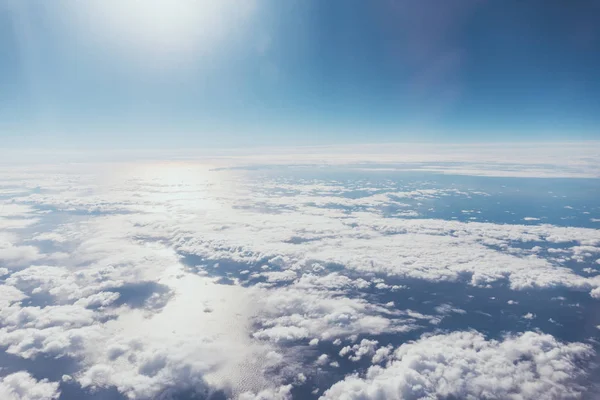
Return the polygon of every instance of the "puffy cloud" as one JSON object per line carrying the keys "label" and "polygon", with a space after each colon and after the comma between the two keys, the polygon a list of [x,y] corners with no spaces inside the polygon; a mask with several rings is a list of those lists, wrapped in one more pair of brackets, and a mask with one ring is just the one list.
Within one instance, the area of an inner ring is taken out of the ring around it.
{"label": "puffy cloud", "polygon": [[287,282],[295,280],[297,276],[297,272],[290,270],[286,270],[282,271],[275,271],[259,274],[267,278],[267,282]]}
{"label": "puffy cloud", "polygon": [[64,267],[46,266],[33,266],[11,274],[6,283],[26,292],[33,294],[39,294],[43,293],[60,298],[78,298],[82,295],[81,286],[86,286],[85,282],[78,284],[76,275]]}
{"label": "puffy cloud", "polygon": [[[305,282],[301,285],[292,285],[285,287],[266,291],[258,296],[261,313],[258,317],[259,327],[253,334],[255,338],[277,342],[282,341],[292,341],[308,339],[333,340],[339,337],[346,337],[362,333],[375,334],[386,332],[406,332],[419,328],[421,323],[436,322],[436,318],[407,310],[391,310],[383,306],[371,303],[363,299],[347,297],[343,292],[317,290],[313,287],[306,288]],[[327,282],[330,277],[325,276]]]}
{"label": "puffy cloud", "polygon": [[[427,315],[407,309],[401,301],[391,302],[388,295],[398,280],[416,278],[428,283],[463,280],[480,287],[507,282],[513,290],[562,286],[587,291],[600,298],[600,278],[582,276],[564,265],[579,258],[586,263],[600,245],[600,233],[593,229],[539,225],[472,223],[434,219],[416,219],[407,206],[450,196],[486,196],[477,192],[384,184],[314,181],[298,182],[229,180],[226,173],[213,173],[220,179],[197,177],[196,167],[174,168],[169,172],[135,167],[134,173],[126,169],[113,176],[77,172],[62,176],[54,171],[30,176],[23,187],[44,186],[45,190],[18,195],[16,201],[29,204],[17,218],[44,221],[41,225],[1,226],[15,231],[0,233],[0,258],[5,255],[0,289],[0,343],[10,353],[24,358],[69,356],[79,360],[81,369],[71,379],[87,388],[115,387],[129,398],[148,398],[177,394],[179,389],[207,393],[223,390],[227,396],[272,399],[290,396],[289,382],[298,376],[296,352],[308,351],[312,361],[330,342],[356,360],[370,357],[373,364],[389,363],[365,377],[351,377],[337,385],[354,380],[358,388],[370,384],[368,376],[394,374],[396,364],[405,362],[389,346],[377,347],[378,335],[403,332],[433,325],[463,310],[450,304],[431,304],[437,315]],[[509,358],[503,343],[518,343],[520,336],[498,342],[481,340],[469,333],[491,357]],[[409,366],[406,381],[422,385],[424,394],[434,386],[425,386],[432,378],[424,368]],[[473,352],[468,346],[445,359],[439,354],[441,369],[461,369],[458,352]],[[556,368],[558,384],[578,390],[560,376],[562,357],[545,365],[536,352],[539,368]],[[517,382],[512,393],[529,385],[532,392],[551,393],[544,385]],[[496,367],[474,354],[468,363]],[[545,341],[548,352],[570,347]],[[180,255],[197,255],[197,267]],[[468,372],[484,381],[492,373]],[[395,210],[395,218],[386,218],[385,207]],[[437,343],[424,338],[410,346]],[[520,368],[527,373],[529,364],[515,359]],[[232,285],[216,284],[218,277],[226,278]],[[41,214],[35,207],[61,212]],[[336,365],[326,353],[324,364]],[[204,278],[189,271],[202,271]]]}
{"label": "puffy cloud", "polygon": [[20,328],[31,328],[42,329],[57,326],[79,327],[89,325],[93,322],[94,315],[93,311],[79,306],[71,305],[65,305],[61,306],[31,307],[25,307],[15,306],[3,308],[0,312],[0,320],[3,326],[17,326]]}
{"label": "puffy cloud", "polygon": [[60,394],[58,387],[60,385],[56,382],[50,382],[47,380],[37,380],[28,373],[24,371],[20,371],[0,378],[0,397],[4,400],[54,400],[58,398]]}
{"label": "puffy cloud", "polygon": [[292,398],[291,391],[293,385],[284,385],[274,389],[272,388],[266,389],[257,393],[247,392],[243,393],[239,396],[239,400],[288,400]]}
{"label": "puffy cloud", "polygon": [[0,345],[7,347],[7,353],[13,354],[25,358],[34,358],[42,354],[57,357],[69,356],[74,357],[80,356],[87,343],[92,342],[99,337],[99,328],[94,326],[78,328],[60,327],[57,326],[43,329],[33,328],[25,328],[14,330],[0,329]]}
{"label": "puffy cloud", "polygon": [[[576,243],[580,246],[597,246],[600,242],[598,230],[547,225],[517,225],[486,223],[466,223],[446,220],[385,218],[373,210],[348,214],[331,208],[321,208],[332,202],[350,201],[370,207],[394,204],[394,198],[418,199],[429,196],[471,195],[477,191],[463,193],[452,189],[435,189],[389,190],[356,198],[344,197],[347,188],[342,185],[308,185],[271,182],[246,182],[238,191],[224,190],[210,182],[205,184],[191,181],[175,187],[136,176],[115,184],[112,191],[91,190],[84,184],[81,190],[30,195],[25,201],[69,209],[75,207],[94,212],[101,203],[103,210],[125,214],[94,218],[92,222],[79,224],[74,231],[95,233],[94,237],[86,236],[73,255],[80,263],[100,259],[115,265],[144,263],[144,257],[152,253],[135,243],[122,240],[122,235],[167,241],[179,251],[215,260],[224,259],[251,264],[267,258],[280,257],[290,267],[304,266],[310,262],[338,263],[357,270],[436,281],[461,279],[470,276],[473,284],[483,286],[508,279],[513,289],[563,286],[591,291],[600,285],[598,280],[580,276],[567,268],[562,268],[560,258],[518,253],[511,247],[514,242],[540,243],[548,246]],[[265,190],[302,190],[300,195],[274,196]],[[292,272],[273,271],[270,280],[293,279]],[[168,203],[169,215],[164,214],[165,198],[177,199]],[[217,203],[222,211],[206,213]],[[264,208],[286,212],[263,213]],[[329,193],[330,200],[324,203],[323,193]],[[152,265],[164,265],[164,261],[156,260]],[[197,217],[189,213],[198,209]],[[121,260],[125,254],[130,260]]]}
{"label": "puffy cloud", "polygon": [[517,336],[509,336],[502,340],[487,340],[478,332],[454,332],[454,333],[430,336],[401,346],[396,350],[391,361],[385,367],[371,366],[364,376],[352,375],[335,384],[323,394],[322,398],[346,400],[355,399],[398,399],[453,398],[476,399],[480,398],[499,399],[557,399],[578,398],[584,388],[576,383],[582,374],[579,362],[592,356],[593,352],[589,346],[579,343],[562,344],[551,336],[533,332],[527,332]]}
{"label": "puffy cloud", "polygon": [[388,344],[388,346],[378,348],[372,358],[372,363],[375,364],[381,363],[387,360],[389,357],[392,350],[392,346]]}
{"label": "puffy cloud", "polygon": [[362,339],[360,343],[352,346],[345,346],[339,351],[339,355],[343,357],[347,356],[352,361],[358,361],[364,356],[373,356],[377,350],[378,341],[374,340]]}
{"label": "puffy cloud", "polygon": [[[282,258],[290,269],[307,268],[316,261],[322,264],[340,264],[363,273],[375,272],[392,276],[422,279],[432,281],[453,281],[470,278],[471,284],[484,287],[492,283],[508,281],[513,289],[544,288],[564,286],[581,290],[591,290],[600,285],[600,280],[581,276],[562,265],[565,261],[559,256],[538,254],[533,251],[527,252],[519,248],[519,243],[542,245],[546,248],[576,244],[587,247],[587,255],[591,248],[600,244],[600,231],[592,229],[547,225],[517,225],[476,222],[469,223],[436,219],[409,219],[387,218],[375,212],[356,211],[351,214],[299,204],[294,196],[276,198],[277,207],[285,206],[280,202],[285,201],[286,213],[263,214],[237,209],[231,214],[218,214],[218,220],[205,217],[194,224],[182,223],[173,239],[179,251],[198,255],[208,259],[231,259],[237,262],[252,264],[262,260],[277,257]],[[281,238],[306,238],[300,241],[292,241]],[[150,222],[149,229],[156,229],[157,225]],[[578,253],[576,246],[568,252]],[[268,198],[259,201],[272,201]]]}
{"label": "puffy cloud", "polygon": [[105,307],[115,302],[119,297],[119,293],[111,292],[100,292],[84,298],[81,298],[75,302],[75,306],[82,306],[88,308]]}
{"label": "puffy cloud", "polygon": [[[16,234],[7,232],[0,232],[0,265],[11,267],[22,267],[33,261],[39,260],[43,257],[39,252],[37,247],[29,245],[18,245],[19,238]],[[0,226],[4,227],[4,226],[0,220]]]}
{"label": "puffy cloud", "polygon": [[[232,285],[218,285],[208,278],[203,278],[173,269],[166,272],[165,282],[175,290],[174,298],[158,311],[149,314],[143,309],[120,310],[118,318],[105,322],[93,340],[86,341],[81,353],[85,356],[86,364],[81,372],[75,377],[82,386],[90,388],[116,387],[120,392],[131,398],[153,398],[188,391],[204,395],[220,390],[231,396],[237,396],[244,392],[253,392],[262,398],[274,388],[272,381],[267,381],[264,376],[270,369],[282,364],[282,357],[265,343],[260,343],[248,337],[249,319],[253,312],[256,301],[251,290]],[[206,306],[210,306],[212,313],[203,312]]]}
{"label": "puffy cloud", "polygon": [[4,285],[0,285],[0,305],[3,309],[8,306],[12,303],[25,299],[26,295],[16,288],[12,286]]}
{"label": "puffy cloud", "polygon": [[[93,285],[82,290],[83,282],[78,282],[76,275],[63,268],[55,267],[31,267],[12,274],[1,287],[0,293],[6,305],[0,309],[0,345],[5,346],[8,352],[26,358],[32,358],[40,354],[45,354],[57,357],[68,355],[78,355],[87,340],[93,340],[97,335],[99,327],[96,323],[105,315],[86,308],[89,304],[89,298],[80,299],[80,303],[70,304],[67,299],[87,292],[94,293]],[[31,296],[46,294],[54,297],[54,301],[49,300],[50,304],[42,306],[24,306],[17,301],[25,299],[27,294]]]}
{"label": "puffy cloud", "polygon": [[323,365],[327,364],[329,360],[329,356],[326,354],[321,354],[317,359],[315,362],[317,365]]}

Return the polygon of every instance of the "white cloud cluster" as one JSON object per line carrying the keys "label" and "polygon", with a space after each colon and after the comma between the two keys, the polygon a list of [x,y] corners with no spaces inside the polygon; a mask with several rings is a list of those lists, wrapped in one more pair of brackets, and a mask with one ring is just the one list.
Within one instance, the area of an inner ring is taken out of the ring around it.
{"label": "white cloud cluster", "polygon": [[[160,311],[149,315],[142,310],[131,310],[119,313],[119,318],[105,323],[99,337],[87,345],[84,353],[89,364],[76,378],[84,387],[99,388],[114,386],[122,393],[132,398],[155,398],[168,393],[175,394],[179,391],[191,390],[205,395],[218,390],[224,390],[230,397],[248,391],[259,392],[270,388],[263,374],[282,363],[280,356],[267,344],[257,342],[248,337],[248,330],[255,300],[247,289],[236,286],[218,285],[208,279],[186,274],[173,270],[170,277],[166,278],[175,291],[175,297]],[[209,313],[203,305],[210,305]]]}
{"label": "white cloud cluster", "polygon": [[[435,306],[435,316],[417,313],[397,302],[379,301],[380,294],[407,289],[395,281],[410,277],[430,282],[465,280],[482,288],[504,281],[514,290],[560,287],[587,291],[600,299],[600,276],[582,275],[566,267],[568,262],[585,263],[597,257],[600,247],[600,230],[557,226],[461,222],[437,219],[387,218],[380,210],[390,205],[411,213],[410,204],[450,196],[485,196],[479,192],[356,183],[352,189],[347,183],[254,181],[192,165],[151,167],[137,165],[117,171],[19,172],[0,182],[23,185],[0,223],[0,345],[13,355],[25,358],[68,356],[78,361],[81,367],[72,380],[88,389],[114,387],[130,398],[168,397],[183,389],[207,393],[223,390],[231,398],[285,399],[291,396],[290,377],[299,376],[290,353],[281,349],[289,345],[309,345],[313,352],[326,341],[335,344],[353,362],[369,357],[373,364],[386,363],[384,367],[373,367],[365,377],[350,377],[331,388],[326,396],[332,398],[346,390],[357,398],[372,398],[374,393],[433,394],[445,387],[452,396],[480,396],[490,389],[491,371],[497,367],[522,377],[509,384],[507,375],[498,378],[498,390],[489,397],[536,392],[565,397],[580,391],[567,380],[578,373],[567,361],[590,352],[589,348],[578,344],[564,345],[540,334],[531,333],[491,342],[472,332],[428,337],[392,352],[391,346],[380,346],[373,336],[435,326],[444,318],[466,312],[450,303]],[[193,255],[199,265],[185,265],[181,255]],[[237,276],[227,269],[229,263],[247,271]],[[533,371],[554,381],[532,382]],[[336,366],[326,353],[316,364]],[[398,375],[402,377],[389,390],[387,381]],[[231,285],[216,284],[219,277],[230,278]],[[462,353],[468,354],[466,367],[459,360]],[[539,348],[552,354],[545,360]]]}
{"label": "white cloud cluster", "polygon": [[[266,258],[278,257],[286,260],[288,268],[304,268],[315,262],[340,264],[363,273],[373,272],[392,276],[422,279],[432,281],[454,281],[468,277],[473,285],[484,286],[497,282],[508,281],[512,289],[543,288],[564,286],[580,290],[592,290],[600,286],[600,278],[579,275],[563,265],[568,259],[541,255],[512,247],[513,243],[539,243],[548,246],[577,244],[571,251],[577,259],[577,247],[582,245],[588,247],[585,254],[592,254],[589,248],[600,249],[600,231],[594,229],[563,227],[548,225],[502,225],[498,224],[425,219],[387,219],[373,213],[356,212],[349,215],[340,215],[333,211],[308,212],[304,210],[302,214],[290,212],[265,216],[242,212],[236,213],[238,224],[223,220],[210,227],[204,218],[203,229],[187,225],[174,235],[176,246],[181,251],[215,259],[230,258],[237,262],[254,263]],[[308,237],[306,241],[290,243],[281,238]]]}
{"label": "white cloud cluster", "polygon": [[0,231],[0,264],[8,267],[12,267],[35,261],[42,258],[37,248],[37,247],[29,245],[20,245],[14,244],[19,242],[18,236],[13,233]]}
{"label": "white cloud cluster", "polygon": [[12,286],[4,285],[0,285],[0,305],[2,308],[7,307],[11,304],[18,301],[23,300],[26,296],[21,291],[16,288]]}
{"label": "white cloud cluster", "polygon": [[358,361],[366,356],[372,357],[372,363],[376,364],[385,360],[389,355],[391,349],[390,345],[378,348],[378,341],[376,340],[362,339],[360,343],[343,347],[339,352],[339,356],[346,357],[352,361]]}
{"label": "white cloud cluster", "polygon": [[258,296],[261,313],[258,319],[261,327],[252,334],[256,339],[275,341],[273,342],[303,340],[307,339],[332,340],[339,338],[351,338],[358,334],[379,334],[385,332],[406,332],[419,328],[422,323],[437,323],[437,318],[405,310],[391,310],[385,307],[371,303],[363,299],[347,297],[344,293],[338,293],[327,290],[317,290],[318,287],[308,288],[294,284],[286,287],[268,291]]}
{"label": "white cloud cluster", "polygon": [[277,388],[271,388],[263,390],[257,393],[249,392],[244,392],[239,396],[239,400],[288,400],[292,398],[291,393],[292,385],[284,385]]}
{"label": "white cloud cluster", "polygon": [[24,371],[20,371],[0,378],[0,398],[4,400],[53,400],[58,399],[60,392],[58,389],[59,384],[56,382],[50,382],[46,380],[37,380],[28,373]]}
{"label": "white cloud cluster", "polygon": [[[164,271],[161,280],[175,292],[176,299],[157,311],[124,307],[110,307],[118,298],[117,293],[100,291],[83,298],[63,297],[65,285],[74,285],[67,279],[46,279],[39,267],[35,271],[41,275],[31,275],[27,269],[14,274],[10,282],[29,290],[30,279],[24,277],[36,276],[35,284],[45,293],[56,294],[56,305],[38,306],[24,306],[18,303],[25,295],[13,286],[0,286],[13,289],[3,291],[3,297],[9,305],[0,309],[0,343],[8,352],[21,357],[34,359],[41,355],[56,357],[69,356],[82,361],[81,371],[73,377],[82,387],[93,389],[115,387],[128,397],[144,399],[175,394],[183,390],[192,390],[199,393],[209,393],[220,390],[235,394],[243,390],[267,390],[270,384],[262,377],[266,371],[282,361],[273,355],[265,357],[271,349],[265,344],[255,343],[248,338],[249,318],[253,313],[249,308],[254,302],[248,289],[215,284],[212,280],[184,273],[180,265]],[[82,289],[75,284],[72,291],[82,293]],[[90,286],[102,286],[100,281]],[[204,303],[207,307],[198,307],[198,303]]]}
{"label": "white cloud cluster", "polygon": [[593,353],[589,346],[577,343],[564,344],[547,335],[531,332],[499,340],[486,340],[484,336],[476,332],[456,332],[426,337],[415,342],[402,345],[393,353],[393,359],[384,366],[372,366],[364,376],[352,375],[335,384],[323,394],[322,399],[352,400],[385,399],[424,399],[447,398],[476,399],[557,399],[578,398],[585,389],[576,383],[582,374],[579,362],[588,359]]}

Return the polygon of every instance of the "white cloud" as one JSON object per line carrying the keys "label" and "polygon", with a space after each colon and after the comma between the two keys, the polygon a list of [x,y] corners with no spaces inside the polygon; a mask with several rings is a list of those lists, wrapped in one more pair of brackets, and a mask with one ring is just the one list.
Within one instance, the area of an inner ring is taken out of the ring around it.
{"label": "white cloud", "polygon": [[88,308],[101,307],[105,307],[111,304],[117,300],[120,295],[114,292],[101,292],[79,299],[74,303],[77,306],[82,306]]}
{"label": "white cloud", "polygon": [[[367,195],[357,198],[343,197],[362,186],[327,182],[288,183],[247,181],[199,168],[136,168],[133,172],[125,168],[114,175],[74,173],[65,177],[52,173],[34,175],[24,180],[29,188],[44,185],[48,189],[16,198],[29,205],[23,210],[45,223],[0,231],[0,251],[20,253],[4,259],[19,266],[2,269],[4,284],[0,286],[0,343],[9,353],[25,358],[70,356],[81,361],[81,368],[71,379],[89,388],[114,386],[127,397],[151,397],[183,389],[210,391],[222,389],[231,397],[287,398],[289,377],[298,377],[293,351],[283,350],[293,340],[299,347],[331,342],[353,359],[371,358],[371,363],[387,365],[369,374],[386,377],[397,363],[403,363],[388,346],[378,347],[372,336],[433,327],[449,314],[466,312],[450,304],[434,304],[436,315],[426,315],[404,308],[403,302],[376,301],[374,297],[402,287],[392,285],[396,280],[415,278],[431,282],[465,280],[482,288],[502,281],[515,290],[559,287],[588,291],[600,299],[600,277],[582,276],[565,266],[567,261],[594,259],[600,244],[599,230],[569,227],[462,222],[433,219],[385,218],[380,209],[389,206],[405,208],[407,202],[434,200],[444,196],[475,196],[475,191],[387,187],[386,191],[364,184]],[[464,334],[491,357],[510,358],[505,343],[520,343],[525,335],[499,342],[486,341],[473,334]],[[495,368],[470,347],[439,336],[444,345],[467,346],[439,362],[455,371],[460,351],[471,354],[471,363]],[[195,254],[209,265],[221,262],[219,269],[202,267],[206,277],[194,276],[182,263],[181,254]],[[210,274],[227,274],[227,262],[238,263],[247,273],[230,285],[217,285]],[[411,371],[405,381],[424,379],[423,390],[432,390],[424,370]],[[36,206],[58,210],[68,217],[44,216],[32,211]],[[149,283],[147,297],[134,306],[135,287]],[[550,390],[541,383],[513,383],[518,390]],[[575,348],[540,339],[551,351]],[[239,286],[258,276],[267,279],[267,285]],[[430,346],[435,348],[436,339],[422,339],[411,347]],[[362,389],[370,378],[347,378]],[[473,374],[481,380],[494,378],[478,369]],[[558,367],[558,385],[569,386],[562,378]],[[287,196],[273,195],[270,191],[286,190]],[[166,295],[152,292],[155,287],[164,288]],[[29,296],[33,305],[19,304]],[[536,362],[548,369],[536,352]]]}
{"label": "white cloud", "polygon": [[42,329],[57,326],[79,327],[89,325],[93,322],[94,315],[93,311],[74,305],[61,305],[63,306],[29,307],[14,306],[3,308],[0,312],[0,319],[3,326],[7,327],[17,326],[20,328],[33,328]]}
{"label": "white cloud", "polygon": [[392,351],[392,347],[393,346],[389,345],[387,346],[378,348],[375,352],[371,360],[373,364],[378,364],[383,362],[387,360],[389,357]]}
{"label": "white cloud", "polygon": [[26,295],[16,288],[12,286],[4,285],[0,285],[0,305],[3,309],[7,307],[12,303],[25,299]]}
{"label": "white cloud", "polygon": [[435,321],[434,317],[424,315],[407,310],[391,310],[381,305],[373,304],[359,298],[349,298],[345,294],[311,288],[297,287],[296,284],[274,290],[265,290],[257,296],[261,313],[258,319],[260,326],[253,334],[256,339],[275,341],[293,341],[309,339],[330,340],[362,333],[377,334],[385,332],[405,332],[416,329],[423,323]]}
{"label": "white cloud", "polygon": [[[19,267],[28,266],[28,263],[38,260],[42,258],[37,248],[37,247],[29,245],[19,245],[20,239],[16,234],[7,232],[0,231],[0,265],[11,267]],[[0,226],[6,229],[6,227],[0,222]]]}
{"label": "white cloud", "polygon": [[574,383],[582,373],[577,363],[591,356],[593,352],[589,346],[578,343],[564,344],[555,340],[552,336],[531,332],[507,338],[501,341],[487,340],[477,332],[456,332],[450,334],[430,336],[401,346],[394,353],[393,360],[383,367],[372,366],[364,376],[352,375],[335,384],[323,394],[322,398],[346,400],[355,399],[415,399],[452,397],[469,399],[484,398],[504,399],[513,398],[525,399],[554,398],[559,399],[578,398],[584,388]]}
{"label": "white cloud", "polygon": [[329,361],[329,356],[326,354],[321,354],[317,359],[315,362],[317,365],[324,365],[328,363]]}
{"label": "white cloud", "polygon": [[58,232],[41,232],[43,233],[39,233],[32,238],[32,240],[39,241],[49,241],[59,243],[64,243],[68,241],[68,238],[66,237],[62,234]]}
{"label": "white cloud", "polygon": [[460,314],[466,314],[466,311],[462,309],[453,306],[449,304],[442,304],[440,305],[435,307],[436,312],[440,314],[444,314],[445,315],[453,313]]}
{"label": "white cloud", "polygon": [[266,272],[259,275],[266,277],[268,282],[274,283],[275,282],[287,282],[295,280],[297,276],[297,272],[290,270],[283,271],[278,271]]}
{"label": "white cloud", "polygon": [[347,357],[352,361],[359,361],[362,357],[367,356],[374,356],[378,346],[378,341],[374,340],[362,339],[361,342],[352,346],[345,346],[339,351],[339,355],[343,357]]}
{"label": "white cloud", "polygon": [[292,385],[284,385],[277,388],[272,388],[266,389],[257,393],[247,392],[243,393],[239,396],[239,400],[288,400],[292,398],[291,393]]}
{"label": "white cloud", "polygon": [[26,217],[31,215],[35,211],[32,207],[27,205],[10,202],[0,202],[0,214],[4,217]]}
{"label": "white cloud", "polygon": [[50,382],[46,380],[37,380],[28,373],[24,371],[20,371],[0,378],[0,398],[4,400],[51,400],[58,399],[60,392],[58,389],[59,384],[56,382]]}
{"label": "white cloud", "polygon": [[62,267],[46,266],[33,266],[11,274],[6,283],[27,292],[35,294],[46,293],[61,298],[79,298],[82,293],[81,285],[77,283],[77,276],[66,268]]}
{"label": "white cloud", "polygon": [[[117,319],[106,322],[95,339],[87,343],[83,351],[89,364],[76,378],[85,388],[116,386],[120,392],[132,398],[153,398],[159,394],[180,390],[193,390],[202,394],[221,389],[231,395],[238,395],[243,392],[261,393],[274,388],[264,377],[268,370],[282,363],[281,356],[265,343],[258,343],[247,336],[256,300],[249,289],[233,286],[216,284],[209,279],[187,274],[181,274],[181,270],[174,269],[165,272],[164,280],[175,290],[174,298],[162,310],[149,315],[143,310],[136,309],[120,313]],[[202,305],[210,306],[213,312],[205,313]]]}

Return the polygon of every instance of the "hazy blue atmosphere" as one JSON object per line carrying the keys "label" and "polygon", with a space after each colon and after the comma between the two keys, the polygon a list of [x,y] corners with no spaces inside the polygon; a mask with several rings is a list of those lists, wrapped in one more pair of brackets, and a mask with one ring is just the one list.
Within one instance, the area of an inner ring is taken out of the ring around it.
{"label": "hazy blue atmosphere", "polygon": [[179,0],[37,1],[3,0],[0,4],[0,120],[2,140],[10,146],[73,147],[235,147],[250,145],[288,145],[410,141],[479,142],[597,139],[600,116],[600,4],[595,0],[493,1],[468,0],[448,1],[361,1]]}
{"label": "hazy blue atmosphere", "polygon": [[0,400],[600,400],[600,1],[372,0],[0,0]]}

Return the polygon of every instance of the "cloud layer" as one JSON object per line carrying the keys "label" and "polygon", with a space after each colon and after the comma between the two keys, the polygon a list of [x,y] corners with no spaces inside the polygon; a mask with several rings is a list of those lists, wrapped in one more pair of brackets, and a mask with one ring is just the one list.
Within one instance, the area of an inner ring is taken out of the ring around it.
{"label": "cloud layer", "polygon": [[400,346],[394,353],[393,358],[385,367],[373,366],[362,376],[352,375],[335,384],[323,395],[322,399],[362,399],[425,399],[448,398],[479,399],[557,399],[578,398],[584,389],[576,383],[580,373],[578,361],[591,357],[592,352],[589,346],[578,344],[564,344],[547,335],[531,332],[499,341],[485,339],[481,334],[474,332],[455,332],[451,334],[429,336],[418,341]]}
{"label": "cloud layer", "polygon": [[[474,186],[462,187],[416,179],[374,179],[370,173],[349,179],[323,176],[320,170],[310,177],[231,170],[216,171],[202,164],[126,164],[117,170],[96,165],[3,169],[0,182],[0,344],[4,355],[32,364],[48,359],[65,378],[44,380],[45,374],[2,369],[0,391],[10,399],[54,399],[67,383],[88,393],[112,389],[131,399],[174,398],[183,394],[218,395],[235,398],[286,399],[308,392],[313,397],[360,399],[383,398],[574,398],[584,392],[587,362],[594,354],[598,322],[571,341],[553,337],[563,323],[587,317],[584,310],[593,308],[600,297],[600,231],[592,226],[552,222],[546,216],[509,223],[487,216],[485,205],[493,204],[498,213],[515,212],[514,208],[500,209],[499,195]],[[582,214],[587,222],[598,216],[597,208],[560,204],[561,213]],[[544,319],[530,293],[561,311]],[[487,336],[464,328],[487,318],[504,326],[486,325]],[[431,214],[456,202],[455,214]],[[472,301],[467,295],[473,289],[479,297]],[[445,292],[446,284],[455,285],[455,292]]]}

